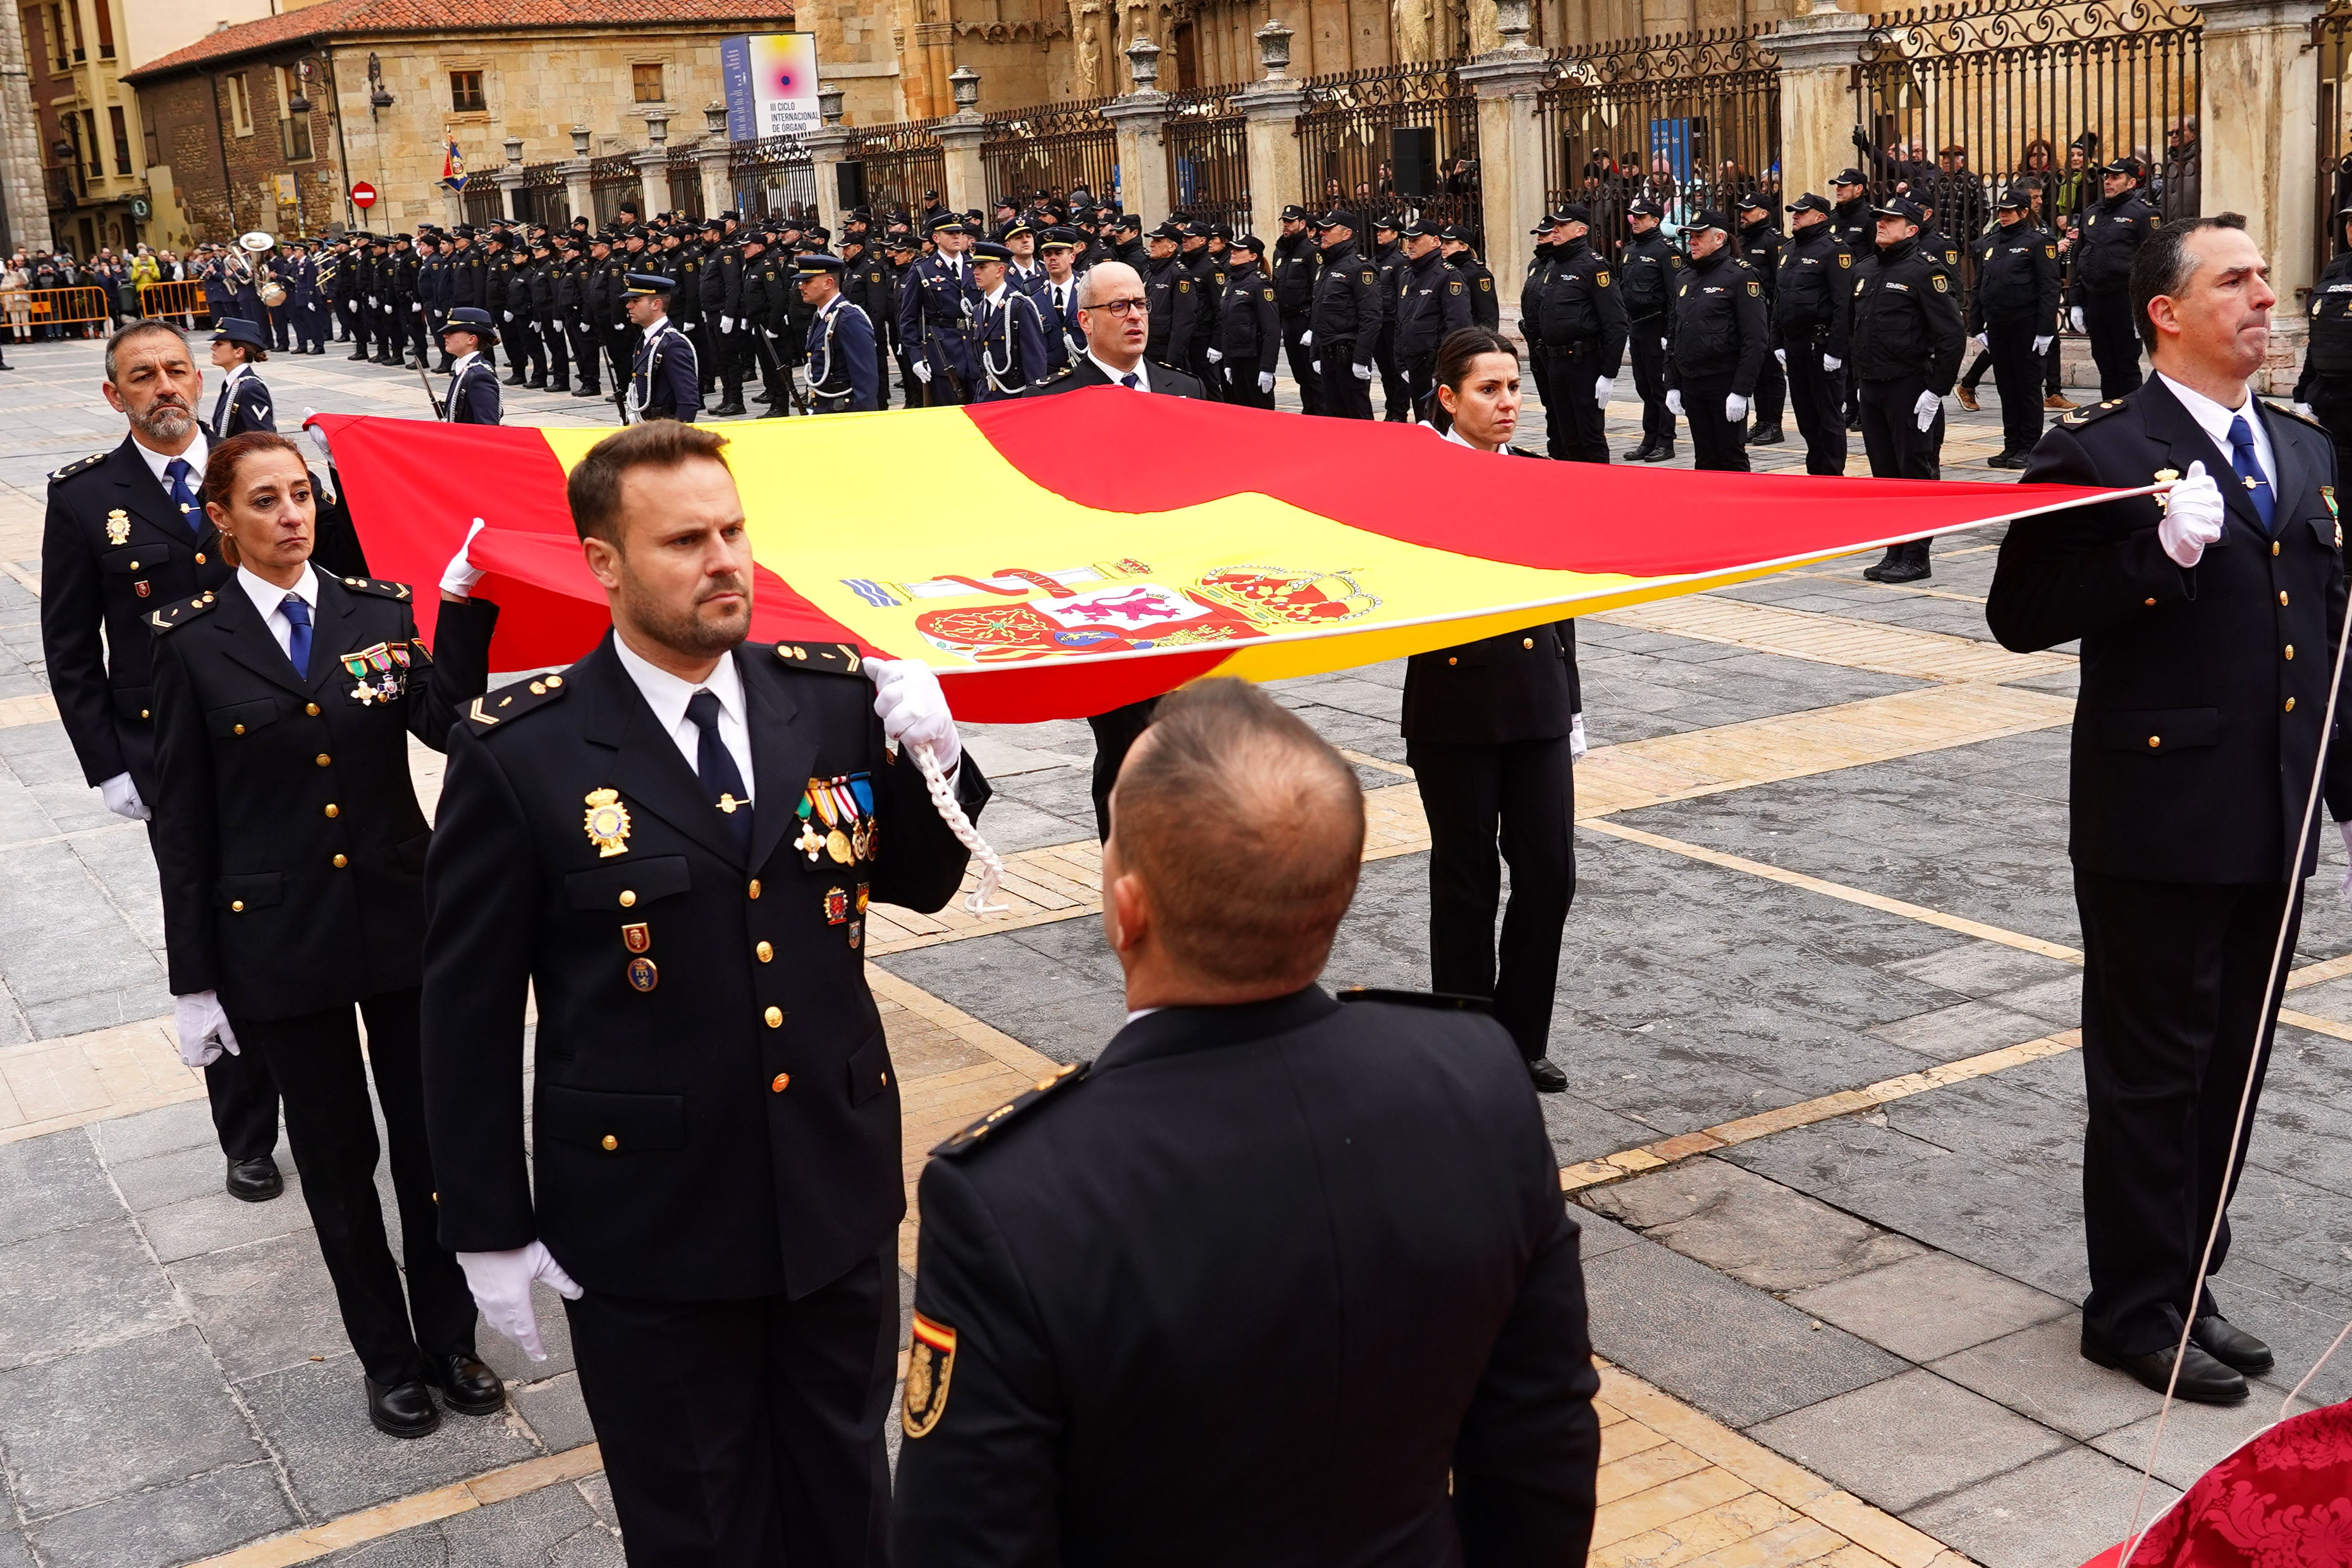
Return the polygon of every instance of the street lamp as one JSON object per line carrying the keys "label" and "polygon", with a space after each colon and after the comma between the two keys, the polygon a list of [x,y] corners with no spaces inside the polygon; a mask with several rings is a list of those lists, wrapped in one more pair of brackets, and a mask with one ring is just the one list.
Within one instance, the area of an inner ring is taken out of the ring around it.
{"label": "street lamp", "polygon": [[307,93],[307,87],[311,72],[310,63],[305,58],[293,67],[297,80],[287,104],[289,114],[305,117],[311,112],[313,106]]}
{"label": "street lamp", "polygon": [[383,85],[381,65],[377,54],[372,51],[367,58],[366,72],[371,89],[369,99],[373,117],[376,112],[394,106],[394,98]]}

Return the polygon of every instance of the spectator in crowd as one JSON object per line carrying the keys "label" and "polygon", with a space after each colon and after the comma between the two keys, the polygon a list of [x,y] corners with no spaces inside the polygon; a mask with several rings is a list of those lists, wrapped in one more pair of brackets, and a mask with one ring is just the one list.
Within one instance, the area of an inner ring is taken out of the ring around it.
{"label": "spectator in crowd", "polygon": [[20,344],[31,341],[31,302],[28,291],[34,286],[27,258],[20,249],[0,268],[0,297],[5,297],[8,340]]}
{"label": "spectator in crowd", "polygon": [[2194,216],[2200,213],[2201,176],[2196,119],[2192,116],[2177,120],[2168,133],[2165,157],[2159,175],[2158,201],[2166,217]]}

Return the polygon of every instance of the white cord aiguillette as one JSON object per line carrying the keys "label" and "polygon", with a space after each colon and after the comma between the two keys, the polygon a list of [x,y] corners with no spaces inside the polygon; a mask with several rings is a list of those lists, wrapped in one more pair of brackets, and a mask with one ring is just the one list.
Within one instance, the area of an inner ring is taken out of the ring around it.
{"label": "white cord aiguillette", "polygon": [[1005,868],[1000,857],[985,840],[961,807],[934,753],[929,744],[919,744],[906,749],[925,780],[932,805],[955,837],[982,866],[977,886],[958,902],[965,911],[982,917],[1009,910],[1010,905],[992,901],[1000,890]]}

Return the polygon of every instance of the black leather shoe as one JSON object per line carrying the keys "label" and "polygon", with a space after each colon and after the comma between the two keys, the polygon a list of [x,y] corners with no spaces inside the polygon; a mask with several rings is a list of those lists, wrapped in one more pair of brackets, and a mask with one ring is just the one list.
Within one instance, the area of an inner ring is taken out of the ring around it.
{"label": "black leather shoe", "polygon": [[347,360],[353,362],[363,363],[369,360],[370,356],[365,351],[352,353],[346,356]]}
{"label": "black leather shoe", "polygon": [[1758,428],[1747,437],[1746,446],[1758,446],[1781,444],[1785,441],[1784,426],[1777,424],[1771,426]]}
{"label": "black leather shoe", "polygon": [[439,1426],[441,1416],[425,1383],[413,1380],[389,1387],[365,1379],[370,1419],[378,1430],[396,1438],[415,1438],[429,1435]]}
{"label": "black leather shoe", "polygon": [[[2242,1373],[2214,1359],[2192,1340],[2187,1350],[2174,1392],[2179,1399],[2210,1405],[2234,1405],[2245,1401],[2250,1391]],[[2083,1356],[2095,1364],[2123,1371],[2149,1389],[2161,1394],[2171,1377],[2175,1349],[2171,1344],[2153,1352],[2126,1356],[2113,1351],[2084,1331],[2079,1345]]]}
{"label": "black leather shoe", "polygon": [[472,1352],[459,1352],[429,1358],[431,1380],[451,1409],[462,1414],[477,1415],[493,1413],[504,1407],[505,1391],[502,1380]]}
{"label": "black leather shoe", "polygon": [[227,1161],[226,1188],[230,1195],[249,1203],[266,1202],[278,1197],[284,1192],[282,1176],[272,1157],[266,1155],[249,1159]]}
{"label": "black leather shoe", "polygon": [[2196,1319],[2191,1327],[2191,1344],[2222,1363],[2243,1373],[2264,1373],[2273,1370],[2275,1362],[2272,1351],[2263,1342],[2234,1326],[2216,1313]]}
{"label": "black leather shoe", "polygon": [[1653,445],[1650,457],[1646,460],[1652,462],[1664,462],[1672,460],[1675,454],[1675,445],[1671,439]]}
{"label": "black leather shoe", "polygon": [[1886,580],[1885,574],[1895,563],[1895,556],[1890,552],[1879,561],[1864,569],[1862,574],[1868,581],[1882,582]]}
{"label": "black leather shoe", "polygon": [[1995,468],[2021,470],[2028,466],[2028,458],[2021,454],[2004,452],[1987,459],[1987,466]]}
{"label": "black leather shoe", "polygon": [[1622,454],[1622,460],[1627,462],[1646,462],[1652,459],[1654,448],[1654,442],[1645,439],[1643,443]]}
{"label": "black leather shoe", "polygon": [[592,385],[583,385],[572,390],[572,395],[576,398],[583,398],[599,397],[603,395],[599,388]]}
{"label": "black leather shoe", "polygon": [[1928,579],[1932,574],[1932,567],[1927,562],[1896,561],[1883,564],[1877,571],[1876,581],[1888,584],[1902,584]]}
{"label": "black leather shoe", "polygon": [[1544,1057],[1528,1061],[1528,1069],[1534,1087],[1540,1092],[1561,1092],[1566,1089],[1568,1081],[1562,1069]]}
{"label": "black leather shoe", "polygon": [[713,407],[709,412],[715,417],[740,416],[748,413],[745,405],[740,402],[730,400]]}

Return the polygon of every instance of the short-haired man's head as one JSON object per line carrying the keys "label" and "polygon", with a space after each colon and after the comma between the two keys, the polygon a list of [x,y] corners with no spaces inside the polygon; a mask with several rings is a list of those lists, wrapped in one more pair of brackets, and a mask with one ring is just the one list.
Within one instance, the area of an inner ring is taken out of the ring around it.
{"label": "short-haired man's head", "polygon": [[1114,840],[1119,863],[1140,878],[1157,936],[1171,958],[1202,978],[1223,986],[1290,990],[1309,984],[1320,973],[1359,879],[1365,829],[1362,791],[1350,766],[1299,718],[1248,682],[1219,678],[1201,682],[1161,700],[1150,728],[1129,752],[1112,793]]}
{"label": "short-haired man's head", "polygon": [[160,319],[143,319],[133,321],[116,331],[108,339],[104,351],[105,378],[110,382],[117,380],[119,355],[145,339],[167,339],[178,345],[184,355],[187,353],[187,336],[176,326]]}
{"label": "short-haired man's head", "polygon": [[2177,218],[2158,226],[2136,251],[2128,279],[2129,300],[2137,331],[2151,353],[2159,345],[2159,332],[2150,314],[2150,304],[2159,297],[2182,300],[2192,288],[2212,246],[2211,237],[2231,231],[2243,235],[2247,222],[2242,215],[2228,212],[2200,216]]}
{"label": "short-haired man's head", "polygon": [[727,463],[723,454],[729,439],[718,431],[674,420],[657,419],[636,425],[599,441],[572,471],[567,481],[567,500],[579,539],[599,538],[617,550],[625,549],[622,535],[623,482],[629,471],[644,468],[674,469],[698,458]]}

